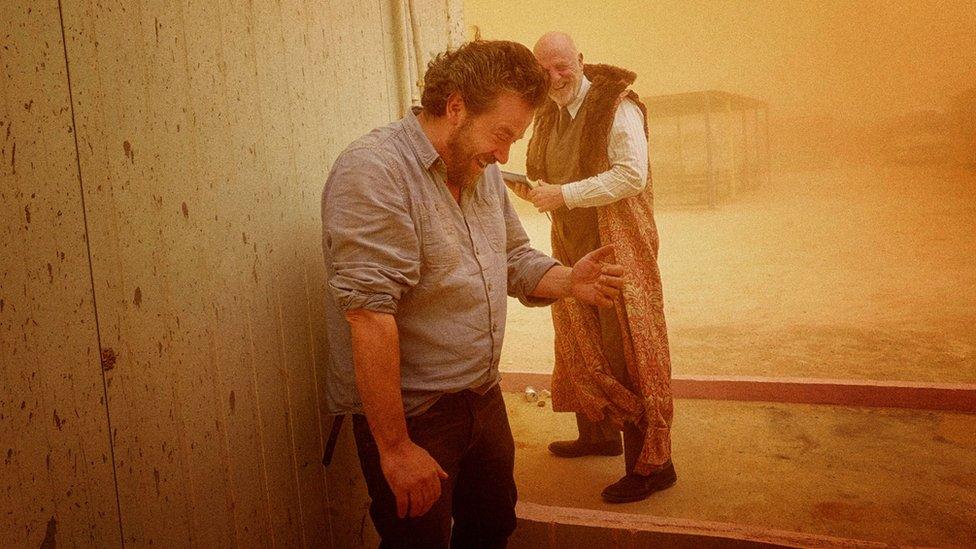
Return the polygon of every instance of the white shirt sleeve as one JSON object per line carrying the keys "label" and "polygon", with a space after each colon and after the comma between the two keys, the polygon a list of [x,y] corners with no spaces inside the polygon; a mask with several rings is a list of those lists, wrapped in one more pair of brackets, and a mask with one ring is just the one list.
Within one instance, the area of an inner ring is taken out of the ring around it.
{"label": "white shirt sleeve", "polygon": [[606,171],[588,178],[562,185],[561,189],[567,208],[592,207],[605,205],[640,193],[646,186],[648,170],[648,150],[647,139],[643,130],[643,115],[638,106],[630,99],[624,99],[617,108],[611,130],[608,145],[608,156],[611,167]]}

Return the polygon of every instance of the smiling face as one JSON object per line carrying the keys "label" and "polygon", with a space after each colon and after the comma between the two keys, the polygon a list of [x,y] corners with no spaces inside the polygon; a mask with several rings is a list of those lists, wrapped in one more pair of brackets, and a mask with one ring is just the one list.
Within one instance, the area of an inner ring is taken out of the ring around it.
{"label": "smiling face", "polygon": [[561,33],[549,33],[541,38],[534,48],[534,55],[549,75],[550,79],[549,97],[561,107],[565,106],[572,102],[578,92],[583,76],[583,59],[570,38],[566,35]]}
{"label": "smiling face", "polygon": [[448,183],[464,186],[474,183],[489,164],[496,162],[504,164],[508,159],[511,145],[523,137],[525,131],[532,120],[534,109],[517,95],[511,92],[503,91],[498,96],[493,107],[478,115],[472,115],[466,111],[459,97],[448,101],[448,115],[453,116],[456,124],[447,140],[445,153],[443,158],[447,171]]}

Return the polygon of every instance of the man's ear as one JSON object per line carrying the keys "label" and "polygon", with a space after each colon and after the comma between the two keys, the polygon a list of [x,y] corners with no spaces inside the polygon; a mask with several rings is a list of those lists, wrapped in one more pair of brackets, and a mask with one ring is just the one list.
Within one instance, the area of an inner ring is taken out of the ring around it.
{"label": "man's ear", "polygon": [[453,92],[448,96],[445,109],[445,114],[450,122],[456,125],[459,125],[466,115],[466,108],[464,101],[459,92]]}
{"label": "man's ear", "polygon": [[584,65],[584,61],[583,54],[580,52],[578,55],[579,66],[581,67]]}

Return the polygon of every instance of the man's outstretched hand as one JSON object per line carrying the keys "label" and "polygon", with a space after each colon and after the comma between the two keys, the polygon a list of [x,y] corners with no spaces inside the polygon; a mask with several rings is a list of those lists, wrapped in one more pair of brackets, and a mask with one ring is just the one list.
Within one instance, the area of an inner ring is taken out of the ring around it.
{"label": "man's outstretched hand", "polygon": [[612,244],[593,251],[581,258],[574,266],[571,273],[571,293],[577,299],[587,304],[603,308],[612,306],[614,298],[619,294],[625,283],[623,276],[625,272],[623,267],[609,262],[613,249]]}

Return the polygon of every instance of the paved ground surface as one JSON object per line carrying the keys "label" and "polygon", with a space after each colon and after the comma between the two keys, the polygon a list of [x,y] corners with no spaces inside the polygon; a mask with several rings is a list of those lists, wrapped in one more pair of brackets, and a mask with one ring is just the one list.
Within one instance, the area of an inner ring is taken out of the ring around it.
{"label": "paved ground surface", "polygon": [[722,522],[906,545],[976,547],[976,415],[934,413],[919,411],[717,401],[677,400],[673,437],[673,451],[679,482],[673,487],[642,502],[620,505],[605,505],[599,498],[600,490],[623,474],[623,457],[591,457],[568,460],[550,456],[545,447],[550,440],[575,437],[575,423],[571,414],[554,414],[550,408],[524,402],[519,394],[506,394],[517,447],[516,473],[521,501],[564,507],[574,507]]}

